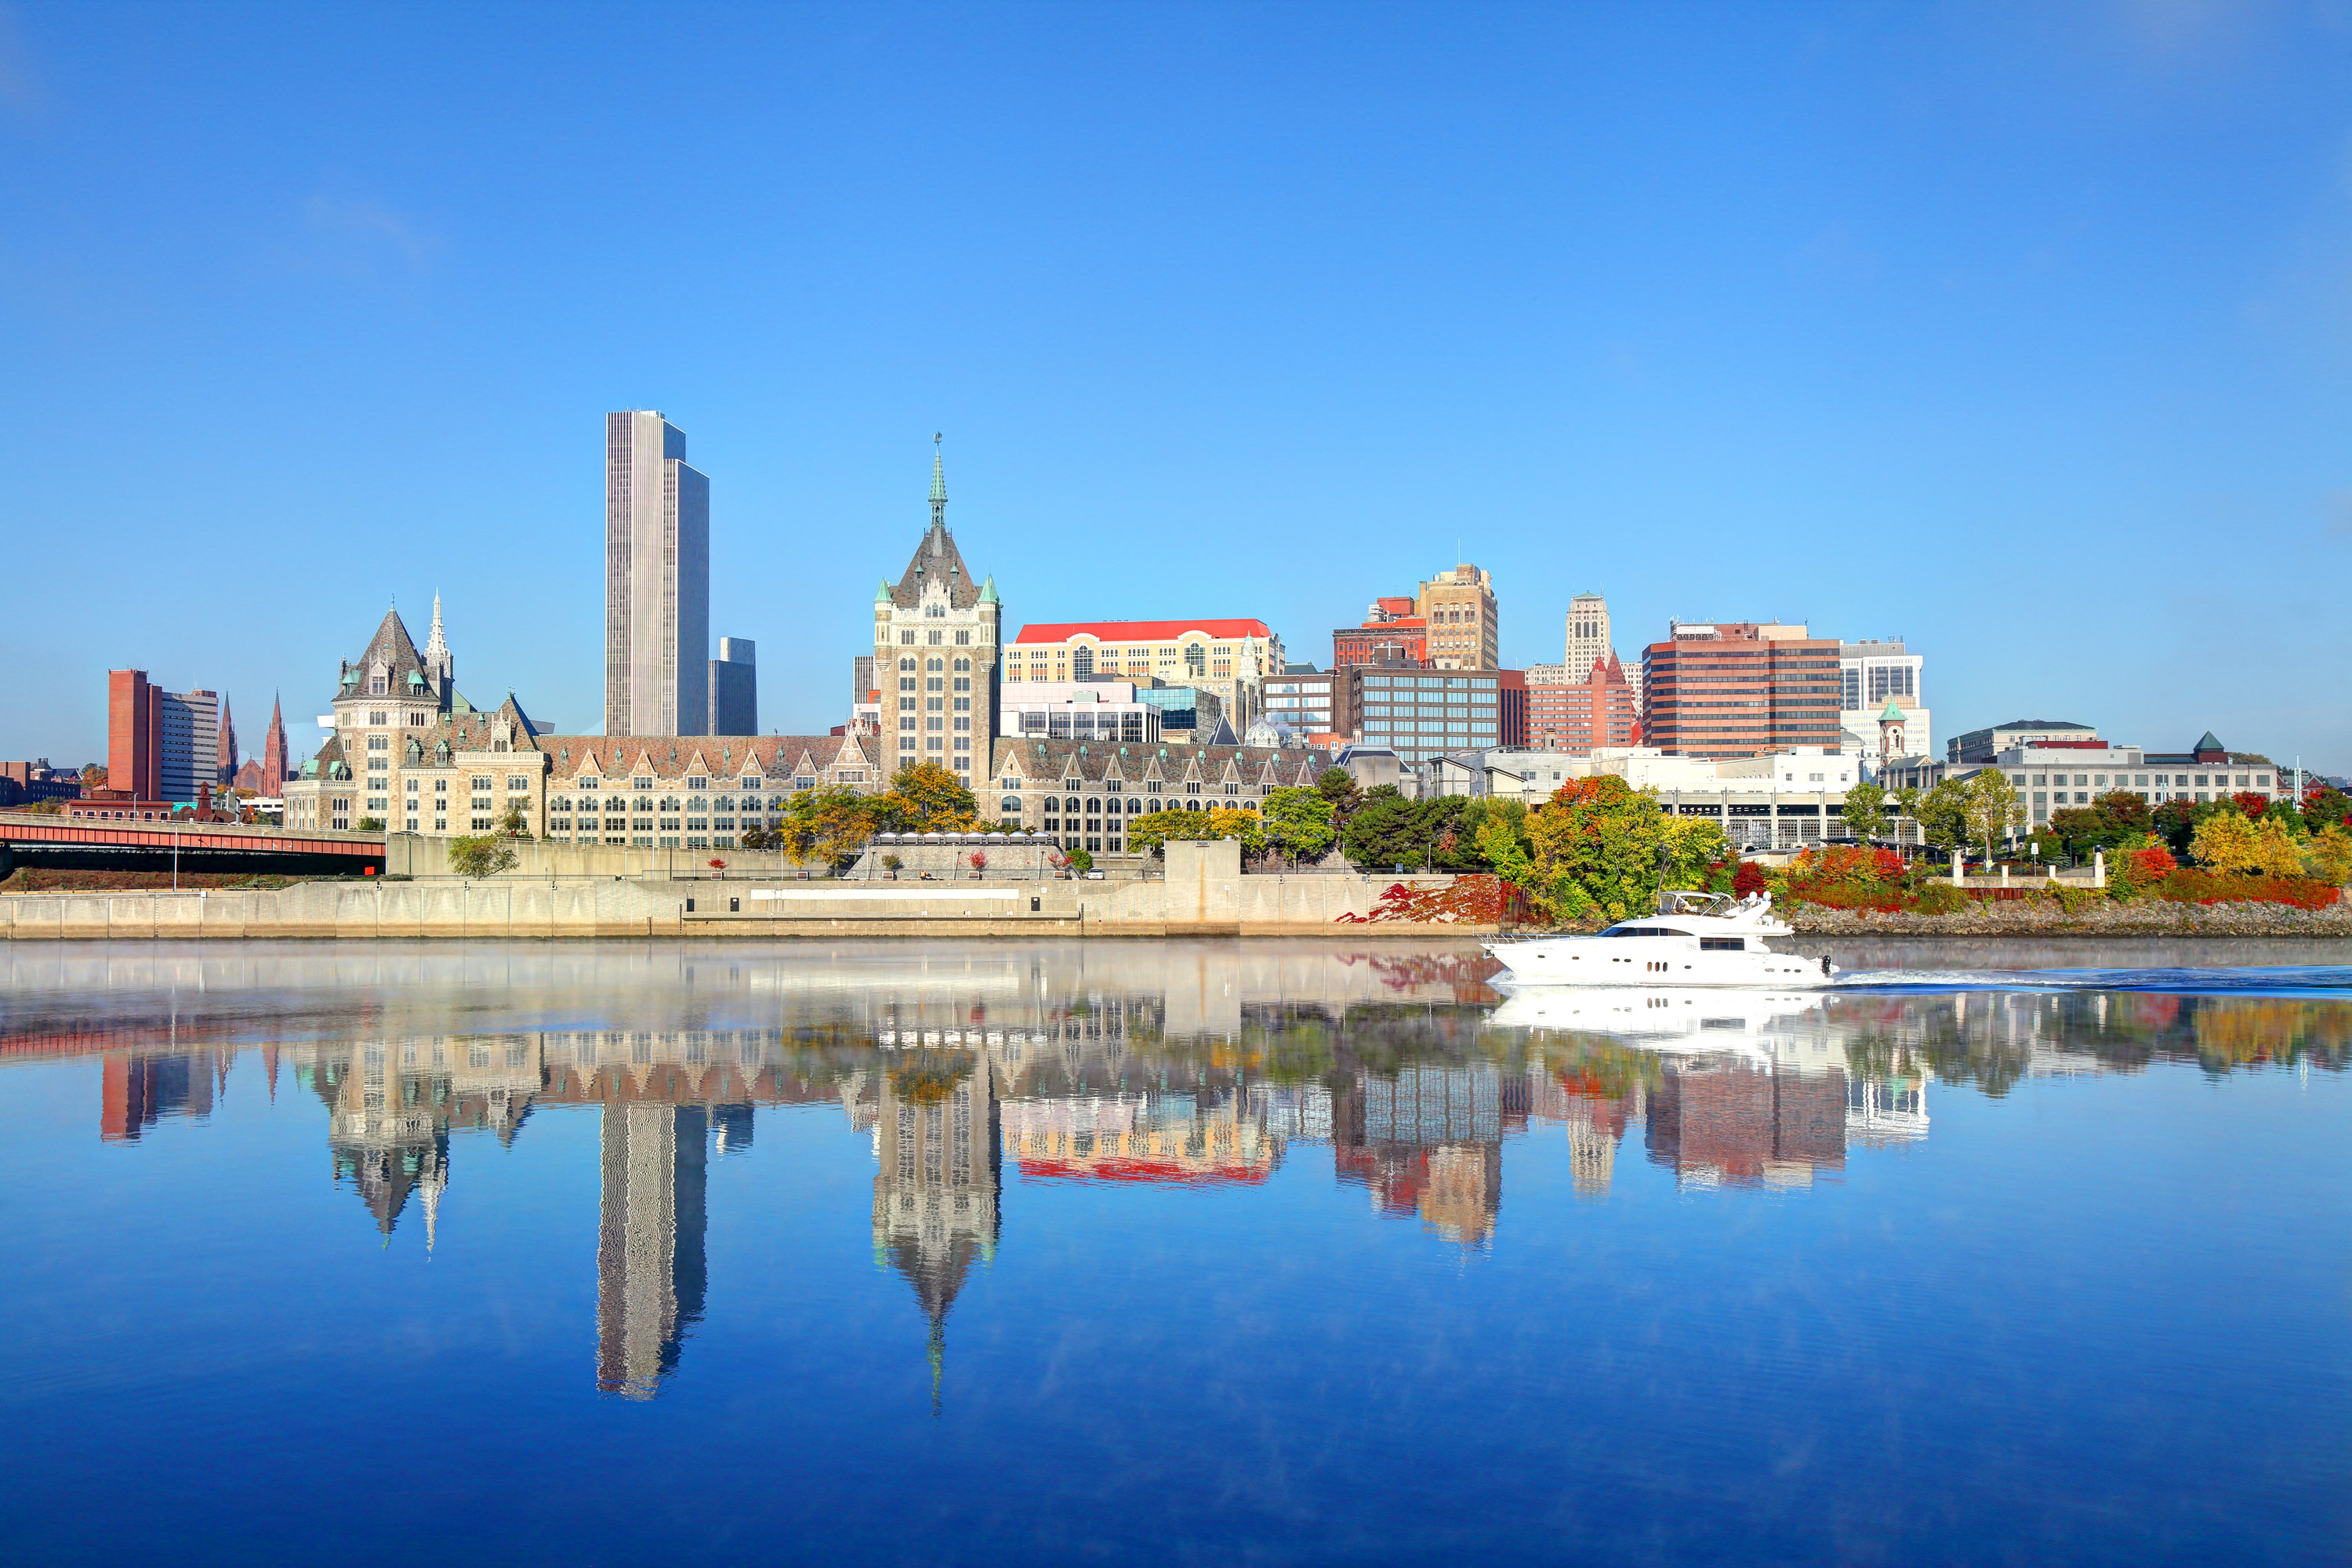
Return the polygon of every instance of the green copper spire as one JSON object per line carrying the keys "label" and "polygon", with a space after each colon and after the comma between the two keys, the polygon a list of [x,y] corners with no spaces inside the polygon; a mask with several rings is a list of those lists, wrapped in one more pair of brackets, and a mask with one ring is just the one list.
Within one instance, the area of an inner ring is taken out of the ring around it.
{"label": "green copper spire", "polygon": [[1879,716],[1879,722],[1892,721],[1902,722],[1906,717],[1895,701],[1890,699],[1885,708]]}
{"label": "green copper spire", "polygon": [[934,464],[929,497],[932,517],[932,526],[936,529],[945,529],[944,514],[948,498],[944,483],[943,466],[940,447],[942,436],[935,432],[934,441],[935,445]]}
{"label": "green copper spire", "polygon": [[984,582],[980,596],[979,602],[986,604],[1000,604],[1001,600],[993,583],[992,574]]}
{"label": "green copper spire", "polygon": [[887,580],[884,579],[880,582],[875,602],[877,605],[892,603],[892,591]]}

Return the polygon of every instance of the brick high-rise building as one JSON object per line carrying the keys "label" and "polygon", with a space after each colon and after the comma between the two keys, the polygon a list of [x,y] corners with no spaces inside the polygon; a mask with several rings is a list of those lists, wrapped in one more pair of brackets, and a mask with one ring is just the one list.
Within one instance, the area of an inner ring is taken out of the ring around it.
{"label": "brick high-rise building", "polygon": [[605,517],[606,610],[604,733],[609,736],[706,734],[709,719],[709,479],[685,462],[686,437],[655,410],[608,414]]}
{"label": "brick high-rise building", "polygon": [[1545,667],[1549,679],[1538,680],[1529,672],[1528,705],[1528,744],[1534,749],[1580,756],[1588,755],[1596,748],[1641,745],[1643,733],[1634,696],[1622,666],[1612,655],[1597,659],[1582,682],[1572,684],[1558,677],[1558,667]]}
{"label": "brick high-rise building", "polygon": [[973,581],[945,521],[947,497],[937,438],[929,499],[931,523],[896,585],[884,579],[874,599],[874,681],[881,695],[881,764],[887,771],[927,760],[952,769],[968,784],[985,773],[996,725],[1002,604],[992,580]]}
{"label": "brick high-rise building", "polygon": [[152,684],[143,670],[121,669],[109,671],[109,789],[139,800],[194,804],[200,787],[216,788],[218,778],[217,749],[221,730],[217,693],[202,689],[173,694]]}
{"label": "brick high-rise building", "polygon": [[1399,596],[1375,598],[1360,626],[1334,629],[1333,637],[1333,664],[1340,669],[1360,666],[1421,668],[1427,666],[1427,626],[1412,599]]}
{"label": "brick high-rise building", "polygon": [[1840,642],[1811,637],[1803,625],[1675,622],[1670,638],[1645,648],[1642,718],[1643,742],[1675,756],[1733,758],[1805,748],[1838,749],[1840,742]]}
{"label": "brick high-rise building", "polygon": [[159,751],[156,742],[161,691],[148,681],[145,670],[117,669],[109,672],[109,715],[108,789],[136,799],[151,801],[162,798]]}

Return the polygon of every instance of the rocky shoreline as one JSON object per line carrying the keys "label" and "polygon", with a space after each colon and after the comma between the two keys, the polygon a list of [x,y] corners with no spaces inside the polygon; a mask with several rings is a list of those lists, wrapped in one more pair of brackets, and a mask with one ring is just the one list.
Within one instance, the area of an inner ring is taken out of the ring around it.
{"label": "rocky shoreline", "polygon": [[2352,904],[2340,903],[2317,911],[2275,903],[2186,904],[2151,899],[2124,903],[2105,899],[2070,913],[2050,900],[1987,901],[1969,910],[1948,914],[1831,910],[1811,905],[1780,910],[1798,934],[1839,936],[2002,936],[2047,934],[2137,936],[2159,935],[2234,937],[2263,936],[2352,938]]}

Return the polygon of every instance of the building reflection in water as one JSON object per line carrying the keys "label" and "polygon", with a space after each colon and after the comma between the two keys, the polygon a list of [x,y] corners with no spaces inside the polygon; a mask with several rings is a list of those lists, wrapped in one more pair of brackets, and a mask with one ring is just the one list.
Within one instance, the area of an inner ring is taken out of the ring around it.
{"label": "building reflection in water", "polygon": [[[411,1217],[435,1247],[468,1138],[515,1145],[542,1107],[595,1108],[601,1120],[595,1386],[616,1398],[649,1399],[678,1370],[706,1308],[708,1163],[752,1152],[761,1105],[836,1105],[871,1142],[873,1258],[910,1296],[939,1399],[952,1315],[997,1251],[1008,1172],[1022,1183],[1244,1186],[1270,1183],[1307,1150],[1328,1143],[1333,1180],[1450,1244],[1485,1248],[1503,1234],[1503,1143],[1559,1130],[1576,1196],[1603,1202],[1629,1173],[1621,1147],[1635,1135],[1647,1163],[1684,1187],[1796,1189],[1835,1175],[1864,1150],[1897,1149],[1927,1136],[1929,1073],[1997,1092],[2034,1075],[2135,1068],[2160,1050],[2220,1068],[2343,1037],[2344,1004],[2093,994],[1770,997],[1744,1013],[1726,1000],[1621,997],[1570,1026],[1483,999],[1464,963],[1194,944],[1102,952],[1077,944],[1037,951],[989,948],[951,963],[894,956],[866,975],[825,963],[727,964],[747,993],[726,1005],[773,1021],[741,1029],[425,1032],[448,1011],[426,987],[362,994],[364,1037],[261,1047],[273,1093],[281,1061],[325,1109],[331,1179],[356,1193],[385,1243]],[[235,1021],[158,1011],[148,1026],[0,1035],[0,1054],[101,1052],[101,1138],[128,1144],[173,1119],[201,1120],[219,1104],[238,1048]],[[666,993],[648,981],[638,1013],[710,1012],[709,994]]]}
{"label": "building reflection in water", "polygon": [[870,1222],[877,1260],[886,1260],[910,1284],[926,1320],[934,1408],[938,1407],[944,1361],[946,1320],[975,1262],[992,1258],[998,1236],[1000,1186],[998,1066],[989,1057],[962,1051],[919,1048],[875,1073],[859,1073],[845,1088],[845,1102],[854,1126],[870,1131],[877,1165]]}
{"label": "building reflection in water", "polygon": [[1418,1215],[1432,1232],[1467,1246],[1484,1245],[1492,1235],[1501,1199],[1501,1142],[1525,1126],[1529,1098],[1528,1081],[1481,1062],[1457,1066],[1408,1066],[1387,1077],[1359,1071],[1333,1106],[1334,1173],[1339,1182],[1365,1186],[1381,1213]]}

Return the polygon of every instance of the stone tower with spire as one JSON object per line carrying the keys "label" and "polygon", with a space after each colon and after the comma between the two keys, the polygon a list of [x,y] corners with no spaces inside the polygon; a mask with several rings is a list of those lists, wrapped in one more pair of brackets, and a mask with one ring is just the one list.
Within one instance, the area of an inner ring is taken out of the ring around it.
{"label": "stone tower with spire", "polygon": [[436,589],[434,599],[431,627],[427,644],[421,657],[421,661],[436,689],[445,691],[454,689],[454,660],[445,637],[441,600]]}
{"label": "stone tower with spire", "polygon": [[975,582],[946,523],[947,495],[939,438],[936,435],[929,527],[898,581],[882,580],[874,601],[874,685],[879,695],[882,764],[890,771],[921,760],[940,763],[977,792],[985,788],[999,700],[1002,608],[992,577]]}
{"label": "stone tower with spire", "polygon": [[225,788],[233,784],[238,770],[238,742],[227,696],[224,694],[221,704],[216,749],[217,773],[215,784]]}

